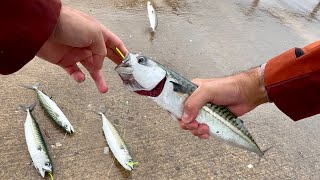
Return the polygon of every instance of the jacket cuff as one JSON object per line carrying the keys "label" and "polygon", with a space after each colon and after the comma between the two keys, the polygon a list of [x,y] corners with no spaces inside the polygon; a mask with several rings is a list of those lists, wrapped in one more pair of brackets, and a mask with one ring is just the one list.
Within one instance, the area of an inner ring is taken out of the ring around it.
{"label": "jacket cuff", "polygon": [[299,48],[293,48],[273,58],[266,63],[264,73],[264,84],[270,101],[275,103],[278,108],[292,119],[295,121],[320,113],[320,44],[320,40],[301,49]]}

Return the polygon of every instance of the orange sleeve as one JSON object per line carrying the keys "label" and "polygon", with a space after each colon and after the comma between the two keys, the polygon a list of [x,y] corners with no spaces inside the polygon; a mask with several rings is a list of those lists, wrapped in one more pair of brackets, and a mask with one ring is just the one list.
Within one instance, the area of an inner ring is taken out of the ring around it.
{"label": "orange sleeve", "polygon": [[277,107],[295,121],[320,113],[320,41],[318,41],[301,48],[292,48],[268,61],[265,66],[264,73],[264,82],[268,97],[271,102],[274,102]]}

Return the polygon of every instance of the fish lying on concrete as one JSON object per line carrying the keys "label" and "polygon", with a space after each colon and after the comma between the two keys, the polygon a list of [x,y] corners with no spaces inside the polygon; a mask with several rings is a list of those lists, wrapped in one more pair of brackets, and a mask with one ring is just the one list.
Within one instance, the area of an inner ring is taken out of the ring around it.
{"label": "fish lying on concrete", "polygon": [[52,169],[52,163],[48,152],[47,147],[42,135],[38,124],[35,119],[31,113],[36,104],[35,103],[29,106],[20,105],[21,109],[22,109],[27,112],[26,120],[24,126],[26,143],[27,143],[28,150],[33,162],[33,164],[43,178],[45,175],[46,171],[51,177]]}
{"label": "fish lying on concrete", "polygon": [[67,118],[55,102],[48,96],[38,89],[40,85],[40,83],[38,83],[33,86],[27,86],[23,85],[23,87],[24,87],[34,90],[36,93],[42,108],[43,108],[49,117],[56,123],[61,127],[68,133],[70,133],[70,134],[74,132],[74,128],[73,127]]}
{"label": "fish lying on concrete", "polygon": [[[190,81],[179,74],[155,61],[143,55],[128,53],[122,63],[115,68],[116,72],[119,74],[125,85],[130,91],[133,91],[141,95],[147,96],[154,100],[159,105],[178,119],[181,119],[183,113],[184,103],[187,97],[198,87]],[[229,144],[254,152],[261,157],[264,153],[256,143],[245,126],[242,120],[238,118],[224,106],[216,105],[208,102],[200,111],[196,119],[200,123],[206,123],[209,127],[210,135],[217,139],[228,143]]]}
{"label": "fish lying on concrete", "polygon": [[150,22],[150,26],[153,32],[154,30],[155,32],[155,30],[157,27],[158,23],[157,16],[155,12],[155,10],[150,1],[147,1],[147,7],[149,22]]}
{"label": "fish lying on concrete", "polygon": [[108,120],[104,114],[106,111],[104,107],[99,113],[102,117],[103,124],[102,128],[108,145],[112,152],[112,153],[118,161],[125,169],[130,171],[134,169],[134,165],[138,163],[133,161],[133,159],[130,154],[129,151],[124,142],[115,128],[112,123]]}

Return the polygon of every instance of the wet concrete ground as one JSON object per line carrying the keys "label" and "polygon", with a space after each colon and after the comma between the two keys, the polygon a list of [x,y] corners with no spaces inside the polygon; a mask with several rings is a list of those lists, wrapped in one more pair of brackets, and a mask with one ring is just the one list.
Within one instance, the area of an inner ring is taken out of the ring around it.
{"label": "wet concrete ground", "polygon": [[[201,140],[180,129],[167,113],[157,106],[150,99],[126,92],[114,69],[115,65],[106,59],[104,70],[110,90],[107,94],[99,94],[94,87],[91,78],[81,84],[77,84],[60,68],[35,58],[35,59],[18,72],[9,76],[0,76],[0,99],[1,103],[0,114],[0,179],[41,179],[32,165],[28,164],[30,160],[25,142],[23,126],[26,114],[18,109],[18,104],[28,104],[34,102],[36,98],[34,92],[18,86],[20,84],[33,84],[37,82],[43,82],[42,89],[54,99],[69,118],[77,132],[72,136],[67,136],[46,117],[38,105],[33,112],[42,130],[46,132],[45,138],[53,161],[55,179],[218,179],[318,179],[320,175],[319,124],[319,115],[294,123],[272,104],[266,104],[241,117],[262,149],[271,148],[261,160],[254,154],[218,142],[213,139]],[[221,1],[157,0],[153,1],[158,15],[159,22],[155,35],[151,36],[149,32],[145,0],[121,0],[117,1],[97,0],[84,1],[64,0],[65,4],[83,11],[95,17],[123,40],[130,51],[142,52],[191,79],[198,77],[206,78],[224,76],[259,65],[274,56],[292,47],[301,47],[319,39],[319,2],[314,0],[298,1],[275,1],[244,0]],[[105,105],[108,110],[106,114],[118,127],[134,157],[139,164],[132,173],[125,172],[113,159],[111,154],[103,154],[105,143],[101,127],[102,123],[99,116],[91,111],[97,109],[101,105]],[[62,143],[60,147],[51,146],[57,143]]]}

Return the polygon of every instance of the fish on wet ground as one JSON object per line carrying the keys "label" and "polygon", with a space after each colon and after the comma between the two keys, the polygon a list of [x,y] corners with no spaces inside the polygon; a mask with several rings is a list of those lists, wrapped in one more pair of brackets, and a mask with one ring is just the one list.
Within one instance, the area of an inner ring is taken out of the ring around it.
{"label": "fish on wet ground", "polygon": [[112,152],[112,153],[117,160],[126,170],[131,171],[135,168],[134,167],[137,163],[138,162],[134,162],[132,156],[131,156],[127,147],[120,135],[112,123],[107,119],[105,115],[106,109],[102,108],[98,114],[102,117],[103,124],[102,128],[108,145]]}
{"label": "fish on wet ground", "polygon": [[150,1],[147,1],[147,8],[148,16],[150,24],[150,26],[153,32],[154,30],[155,32],[156,27],[157,29],[158,21],[157,16],[154,8]]}
{"label": "fish on wet ground", "polygon": [[31,112],[34,108],[36,104],[36,103],[33,104],[29,106],[21,105],[20,104],[20,108],[26,112],[27,114],[24,126],[25,136],[26,141],[29,153],[31,157],[34,166],[40,174],[44,178],[46,173],[47,173],[52,177],[53,168],[51,159],[48,152],[46,144],[41,132],[38,124]]}
{"label": "fish on wet ground", "polygon": [[70,133],[70,134],[74,132],[74,128],[69,121],[65,115],[55,102],[48,96],[46,94],[39,90],[40,83],[36,83],[35,85],[31,86],[27,86],[23,85],[23,87],[34,90],[36,93],[36,94],[41,106],[43,109],[51,119],[68,133]]}
{"label": "fish on wet ground", "polygon": [[[192,92],[196,90],[197,86],[181,75],[159,63],[141,54],[128,53],[122,63],[115,68],[116,72],[118,73],[127,89],[135,92],[143,96],[147,96],[155,101],[160,106],[166,110],[177,119],[181,119],[183,113],[184,103],[185,101]],[[214,137],[214,138],[249,151],[254,152],[261,157],[265,153],[259,147],[245,126],[242,120],[237,117],[225,107],[220,105],[216,105],[212,103],[207,103],[200,111],[196,119],[200,123],[206,123],[209,127],[209,134]]]}

